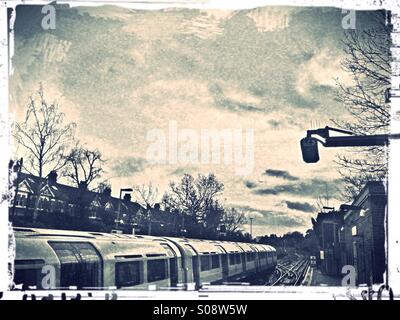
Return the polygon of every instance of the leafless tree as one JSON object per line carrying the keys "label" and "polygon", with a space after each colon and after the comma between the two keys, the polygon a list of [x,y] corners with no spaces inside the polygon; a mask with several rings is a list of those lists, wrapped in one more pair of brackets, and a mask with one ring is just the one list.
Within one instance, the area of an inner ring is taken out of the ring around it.
{"label": "leafless tree", "polygon": [[76,124],[72,123],[64,124],[65,115],[60,110],[56,102],[48,103],[45,99],[42,84],[35,95],[30,97],[27,108],[24,122],[15,122],[13,130],[13,135],[19,146],[22,146],[27,155],[24,154],[24,169],[28,172],[42,177],[52,170],[60,170],[65,164],[64,159],[64,155],[69,144],[72,141]]}
{"label": "leafless tree", "polygon": [[96,188],[94,190],[99,193],[103,193],[104,191],[108,189],[111,190],[111,185],[109,181],[107,180],[103,180],[105,181],[102,181],[98,183]]}
{"label": "leafless tree", "polygon": [[[364,135],[384,133],[388,133],[390,124],[390,106],[385,99],[385,92],[390,87],[391,67],[391,48],[390,27],[386,20],[388,12],[382,11],[371,13],[372,28],[366,29],[347,31],[343,42],[346,57],[342,62],[342,68],[352,76],[353,84],[348,86],[338,82],[339,93],[336,99],[344,105],[352,117],[350,121],[332,120],[337,126],[359,135]],[[382,179],[387,175],[388,150],[384,147],[366,147],[364,148],[353,148],[344,154],[338,155],[337,160],[345,185],[344,198],[351,201],[364,185],[366,181],[373,179]]]}
{"label": "leafless tree", "polygon": [[151,183],[147,185],[146,184],[138,185],[134,186],[133,188],[136,198],[137,202],[146,208],[149,207],[153,208],[157,200],[158,194],[159,196],[158,189],[158,188]]}
{"label": "leafless tree", "polygon": [[102,167],[104,160],[102,159],[102,155],[97,149],[91,150],[83,146],[75,146],[65,158],[66,165],[64,169],[63,175],[69,178],[75,184],[78,186],[81,182],[85,183],[87,187],[96,179],[101,177],[101,176],[104,171]]}
{"label": "leafless tree", "polygon": [[222,222],[225,226],[227,232],[230,233],[234,233],[238,231],[240,231],[241,227],[247,222],[247,218],[243,212],[235,208],[228,208],[224,213],[223,217]]}
{"label": "leafless tree", "polygon": [[204,214],[206,208],[217,195],[222,192],[224,187],[222,183],[218,181],[214,174],[209,174],[208,176],[200,175],[195,180],[193,176],[185,174],[178,185],[174,182],[170,183],[170,191],[164,195],[163,201],[168,207],[176,210],[181,213],[190,215],[194,217],[197,217],[201,220]]}

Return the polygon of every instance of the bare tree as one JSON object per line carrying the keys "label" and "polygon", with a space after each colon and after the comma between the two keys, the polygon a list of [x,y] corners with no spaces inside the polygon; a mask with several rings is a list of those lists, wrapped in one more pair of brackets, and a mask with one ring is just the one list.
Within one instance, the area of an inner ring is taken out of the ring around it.
{"label": "bare tree", "polygon": [[96,188],[94,190],[99,193],[103,193],[106,189],[111,190],[111,185],[109,181],[107,180],[103,180],[105,181],[102,181],[98,183]]}
{"label": "bare tree", "polygon": [[65,158],[66,165],[64,169],[63,175],[69,178],[78,186],[81,182],[85,183],[87,187],[96,179],[100,178],[102,173],[104,172],[102,165],[105,160],[102,159],[102,154],[97,149],[91,150],[83,146],[75,146]]}
{"label": "bare tree", "polygon": [[234,233],[240,231],[242,226],[247,222],[247,218],[243,212],[235,208],[230,208],[226,210],[223,216],[222,222],[225,226],[227,232],[230,233]]}
{"label": "bare tree", "polygon": [[176,210],[181,213],[188,214],[194,217],[198,217],[200,220],[203,217],[205,208],[210,204],[212,199],[222,192],[224,187],[222,183],[218,181],[214,174],[209,174],[208,176],[200,175],[195,179],[189,174],[185,174],[178,185],[174,182],[170,183],[170,191],[164,195],[163,201],[168,207]]}
{"label": "bare tree", "polygon": [[209,174],[208,176],[200,175],[195,179],[190,174],[185,174],[179,184],[175,183],[170,183],[170,188],[169,192],[165,193],[163,197],[163,203],[167,209],[177,212],[181,215],[184,227],[190,230],[190,236],[201,235],[205,227],[212,229],[210,222],[214,220],[210,215],[219,213],[217,209],[217,196],[223,191],[224,187],[222,183],[218,181],[214,174]]}
{"label": "bare tree", "polygon": [[143,184],[134,186],[133,189],[136,196],[136,199],[138,203],[147,208],[148,207],[154,207],[155,204],[157,200],[158,194],[159,196],[158,189],[158,188],[151,183],[147,185]]}
{"label": "bare tree", "polygon": [[[346,32],[343,43],[346,57],[342,62],[342,68],[351,75],[353,83],[350,87],[338,82],[339,90],[337,100],[343,103],[353,119],[347,121],[332,120],[336,125],[359,135],[364,135],[384,133],[388,133],[390,124],[390,106],[385,99],[385,94],[390,87],[391,67],[391,49],[390,26],[387,22],[387,12],[383,11],[371,13],[372,28]],[[373,179],[381,179],[387,176],[388,149],[384,147],[367,147],[363,148],[353,148],[346,153],[337,156],[337,163],[345,184],[344,199],[351,200],[360,190],[364,186],[366,181]]]}
{"label": "bare tree", "polygon": [[52,170],[59,170],[65,165],[64,158],[64,154],[70,142],[72,141],[76,124],[72,123],[64,124],[64,119],[65,115],[59,110],[59,106],[54,102],[49,104],[45,99],[42,86],[41,84],[35,96],[30,96],[24,122],[15,122],[14,126],[13,135],[17,143],[22,146],[27,155],[24,158],[24,169],[28,172],[42,177]]}

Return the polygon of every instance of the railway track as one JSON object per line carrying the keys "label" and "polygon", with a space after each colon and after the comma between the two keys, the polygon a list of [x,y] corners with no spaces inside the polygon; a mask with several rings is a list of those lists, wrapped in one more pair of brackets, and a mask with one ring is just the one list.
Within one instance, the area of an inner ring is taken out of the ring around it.
{"label": "railway track", "polygon": [[277,271],[277,279],[270,283],[271,286],[286,285],[293,285],[295,286],[300,285],[308,269],[309,261],[307,258],[303,258],[294,262],[283,262],[277,265],[276,269]]}

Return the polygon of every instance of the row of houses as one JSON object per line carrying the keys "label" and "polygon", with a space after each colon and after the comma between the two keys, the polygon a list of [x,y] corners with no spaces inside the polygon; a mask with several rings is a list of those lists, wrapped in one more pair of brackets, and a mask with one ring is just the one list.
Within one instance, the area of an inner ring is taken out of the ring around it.
{"label": "row of houses", "polygon": [[321,270],[327,275],[343,277],[342,270],[343,266],[355,266],[356,285],[365,284],[382,283],[385,269],[385,215],[387,203],[387,195],[384,182],[378,181],[372,181],[367,183],[362,190],[350,205],[346,204],[341,205],[339,209],[326,212],[320,212],[315,220],[313,219],[313,228],[318,239],[319,252],[318,257]]}
{"label": "row of houses", "polygon": [[125,193],[122,199],[111,196],[111,188],[105,188],[100,192],[88,190],[87,185],[82,182],[78,188],[57,182],[57,173],[53,171],[44,179],[21,171],[14,181],[15,193],[11,202],[9,211],[10,219],[14,226],[56,228],[110,232],[116,230],[127,233],[137,232],[146,234],[151,233],[155,235],[159,233],[175,235],[180,226],[177,214],[166,212],[157,204],[152,208],[148,206],[144,207],[138,203],[133,201],[130,193]]}

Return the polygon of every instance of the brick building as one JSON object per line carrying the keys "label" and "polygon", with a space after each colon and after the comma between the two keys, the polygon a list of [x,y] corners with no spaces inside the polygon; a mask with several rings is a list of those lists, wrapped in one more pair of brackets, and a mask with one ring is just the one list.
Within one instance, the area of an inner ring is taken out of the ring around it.
{"label": "brick building", "polygon": [[352,265],[355,267],[357,276],[357,284],[361,284],[382,283],[385,266],[385,229],[384,225],[387,200],[384,183],[376,181],[370,181],[366,185],[350,206],[342,206],[344,224],[341,232],[342,242],[344,246],[344,251],[342,257],[342,265]]}
{"label": "brick building", "polygon": [[336,276],[340,275],[341,269],[341,257],[340,230],[343,225],[343,216],[341,212],[333,210],[328,212],[322,212],[318,213],[317,218],[312,220],[313,224],[313,228],[318,240],[319,256],[317,257],[321,271],[328,275]]}
{"label": "brick building", "polygon": [[320,254],[319,259],[319,263],[321,271],[328,275],[337,276],[341,276],[341,270],[344,265],[351,265],[355,267],[356,273],[356,284],[363,284],[382,283],[385,269],[385,229],[384,225],[387,200],[384,182],[378,181],[369,181],[355,198],[351,205],[342,205],[339,210],[319,213],[313,223],[313,228],[318,239]]}

